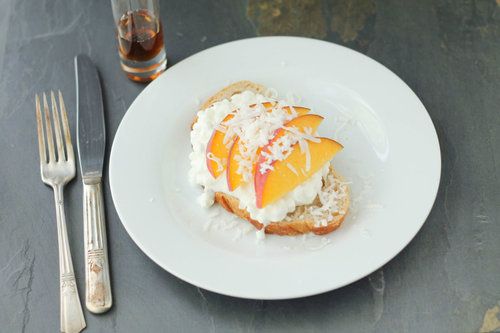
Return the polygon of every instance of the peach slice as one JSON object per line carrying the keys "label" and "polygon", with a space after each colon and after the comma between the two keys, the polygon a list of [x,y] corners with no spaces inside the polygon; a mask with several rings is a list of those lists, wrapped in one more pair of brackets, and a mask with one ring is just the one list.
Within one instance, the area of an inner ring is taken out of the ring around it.
{"label": "peach slice", "polygon": [[[215,129],[207,145],[206,154],[206,162],[209,173],[215,178],[217,178],[227,169],[225,164],[228,159],[230,150],[224,143],[225,133]],[[294,110],[299,116],[307,113],[311,110],[304,107],[294,106]],[[261,104],[269,111],[276,103],[274,102],[265,102]],[[221,125],[234,117],[234,113],[230,113],[222,120]],[[291,113],[289,106],[283,108]],[[256,104],[250,105],[255,106]]]}
{"label": "peach slice", "polygon": [[[239,187],[244,181],[243,176],[237,172],[239,167],[239,164],[235,156],[239,155],[241,147],[239,137],[234,142],[229,151],[227,162],[226,176],[229,191],[232,191]],[[305,128],[311,128],[313,134],[324,118],[315,114],[307,115],[308,114],[296,117],[285,124],[286,127],[295,127],[298,131],[304,132]],[[280,127],[275,133],[273,137],[263,149],[265,149],[288,131]],[[258,149],[256,155],[260,156],[261,149]]]}
{"label": "peach slice", "polygon": [[296,187],[308,179],[323,167],[325,163],[331,160],[335,154],[344,147],[335,141],[327,138],[319,138],[320,142],[307,141],[311,160],[309,169],[306,171],[306,154],[301,151],[298,142],[293,146],[291,154],[283,160],[279,161],[275,161],[271,164],[273,169],[260,173],[260,166],[267,160],[260,154],[256,167],[254,182],[256,197],[256,207],[262,208],[276,201],[291,191]]}
{"label": "peach slice", "polygon": [[[207,145],[206,154],[206,162],[208,170],[213,177],[216,178],[225,171],[225,167],[224,162],[226,161],[229,154],[229,149],[224,143],[225,133],[215,129]],[[230,113],[225,117],[221,123],[221,125],[225,122],[233,118],[234,114]]]}

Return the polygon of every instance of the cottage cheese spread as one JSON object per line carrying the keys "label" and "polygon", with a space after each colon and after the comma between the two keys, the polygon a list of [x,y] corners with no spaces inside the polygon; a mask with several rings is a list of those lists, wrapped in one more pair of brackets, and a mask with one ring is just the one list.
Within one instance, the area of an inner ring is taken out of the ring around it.
{"label": "cottage cheese spread", "polygon": [[[283,220],[289,212],[293,212],[298,205],[311,204],[322,188],[322,178],[329,172],[329,162],[309,179],[277,201],[262,208],[257,208],[253,182],[249,182],[229,192],[225,174],[220,175],[216,180],[209,172],[206,162],[206,148],[214,130],[232,110],[247,107],[252,104],[262,103],[271,100],[265,96],[249,91],[245,91],[239,94],[233,95],[230,100],[225,100],[215,103],[205,110],[200,110],[197,115],[197,120],[191,132],[191,142],[193,150],[189,156],[191,165],[189,172],[189,179],[192,184],[204,186],[205,191],[199,199],[199,203],[206,207],[213,203],[214,192],[223,192],[239,199],[239,208],[247,210],[252,218],[266,225],[270,223]],[[277,102],[286,105],[284,101]]]}

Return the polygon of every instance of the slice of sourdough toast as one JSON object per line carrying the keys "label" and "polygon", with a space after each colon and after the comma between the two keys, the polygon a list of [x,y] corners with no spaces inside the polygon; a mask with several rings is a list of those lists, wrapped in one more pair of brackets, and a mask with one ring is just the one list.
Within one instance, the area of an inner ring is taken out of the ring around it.
{"label": "slice of sourdough toast", "polygon": [[[244,209],[239,208],[239,200],[232,196],[222,192],[215,192],[215,201],[228,211],[250,222],[259,230],[265,227],[265,233],[269,234],[286,235],[292,236],[312,232],[317,235],[321,235],[329,233],[337,229],[342,223],[347,215],[350,202],[349,197],[349,189],[340,176],[335,173],[334,169],[330,167],[329,173],[323,180],[323,189],[328,188],[340,191],[339,186],[343,187],[342,192],[346,194],[338,200],[336,212],[329,212],[321,211],[320,215],[329,216],[328,220],[320,224],[317,223],[318,217],[318,210],[322,205],[318,197],[311,204],[299,206],[283,220],[278,222],[273,222],[265,226],[261,223],[252,219],[248,211]],[[263,86],[249,81],[239,81],[228,86],[222,89],[204,102],[200,109],[204,110],[209,107],[214,103],[229,98],[233,95],[247,90],[264,95],[267,89]],[[192,124],[196,123],[196,118]],[[335,184],[330,183],[335,180]],[[330,175],[334,177],[327,177]]]}

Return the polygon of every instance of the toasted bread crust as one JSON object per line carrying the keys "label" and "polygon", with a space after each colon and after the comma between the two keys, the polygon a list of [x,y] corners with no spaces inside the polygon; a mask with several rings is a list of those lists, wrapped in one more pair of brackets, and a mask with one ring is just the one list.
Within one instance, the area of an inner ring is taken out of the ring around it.
{"label": "toasted bread crust", "polygon": [[[311,219],[301,219],[289,220],[277,222],[273,222],[265,226],[265,234],[271,234],[293,236],[313,232],[314,234],[321,235],[327,234],[339,228],[347,215],[350,201],[348,196],[342,201],[342,210],[344,214],[334,216],[332,220],[328,222],[326,226],[316,226],[315,222]],[[209,107],[214,103],[221,100],[229,98],[233,95],[241,92],[247,90],[257,93],[264,94],[266,90],[265,86],[248,81],[239,81],[224,88],[205,101],[202,105],[200,109],[204,110]],[[265,225],[251,218],[249,212],[244,209],[239,208],[239,200],[233,196],[220,192],[215,192],[215,202],[217,202],[229,212],[234,214],[250,222],[256,229],[261,230]],[[335,172],[331,169],[335,177],[340,178]],[[193,124],[198,120],[195,117]]]}
{"label": "toasted bread crust", "polygon": [[259,84],[248,81],[238,81],[227,86],[209,98],[201,105],[201,109],[203,110],[209,107],[216,102],[226,99],[228,99],[232,96],[247,90],[257,93],[261,94],[265,94],[267,88]]}
{"label": "toasted bread crust", "polygon": [[[335,215],[333,219],[328,222],[326,226],[316,226],[314,220],[310,217],[288,221],[273,222],[265,226],[265,232],[267,234],[288,235],[289,236],[302,234],[312,232],[318,235],[322,235],[327,234],[339,228],[348,212],[349,205],[350,203],[348,194],[341,203],[340,211],[344,211],[344,214]],[[215,192],[215,202],[219,203],[226,210],[250,222],[256,229],[261,230],[264,226],[262,223],[252,219],[246,210],[239,208],[239,200],[232,196],[222,192]],[[331,171],[337,179],[341,178],[331,169]],[[314,206],[314,202],[313,204],[304,207]]]}

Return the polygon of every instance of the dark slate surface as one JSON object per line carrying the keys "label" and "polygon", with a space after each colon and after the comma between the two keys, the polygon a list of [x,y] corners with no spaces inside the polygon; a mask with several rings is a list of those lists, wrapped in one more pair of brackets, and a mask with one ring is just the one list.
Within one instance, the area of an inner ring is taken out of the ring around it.
{"label": "dark slate surface", "polygon": [[[165,272],[146,257],[130,239],[121,224],[113,207],[108,184],[105,189],[115,306],[109,313],[99,316],[86,312],[87,332],[252,332],[256,331],[297,332],[462,332],[499,331],[500,323],[500,147],[500,0],[341,1],[299,0],[199,1],[165,0],[160,4],[170,65],[194,53],[222,42],[259,35],[302,35],[329,40],[359,50],[385,65],[401,77],[421,98],[436,126],[442,148],[443,164],[441,185],[434,208],[422,230],[404,251],[373,275],[341,289],[317,296],[289,301],[254,301],[226,297],[198,289]],[[107,113],[108,149],[124,112],[144,86],[128,81],[119,69],[110,1],[44,0],[0,0],[0,256],[0,332],[57,332],[59,327],[58,271],[55,217],[51,190],[41,184],[35,140],[34,93],[57,88],[63,89],[67,105],[75,104],[73,57],[80,52],[89,53],[101,71]],[[83,246],[80,178],[68,185],[66,196],[70,238],[79,286],[83,290]]]}

